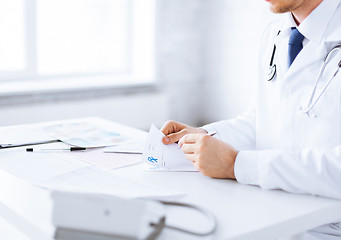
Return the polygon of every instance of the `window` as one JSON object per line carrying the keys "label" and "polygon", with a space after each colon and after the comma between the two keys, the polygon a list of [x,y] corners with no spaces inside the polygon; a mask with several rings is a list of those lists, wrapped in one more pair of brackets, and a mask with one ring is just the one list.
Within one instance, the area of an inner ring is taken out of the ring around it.
{"label": "window", "polygon": [[9,0],[5,1],[0,1],[0,31],[1,35],[0,42],[0,72],[4,73],[8,72],[12,72],[23,71],[26,66],[25,36],[24,21],[25,23],[24,14],[24,0]]}
{"label": "window", "polygon": [[37,66],[37,73],[40,75],[76,74],[118,72],[126,72],[128,69],[128,56],[129,27],[128,20],[129,10],[128,1],[124,0],[51,0],[37,0],[36,13]]}
{"label": "window", "polygon": [[12,86],[11,89],[22,88],[24,92],[33,89],[58,89],[83,87],[104,86],[122,84],[128,85],[138,83],[152,82],[154,78],[154,0],[18,0],[0,0],[0,31],[1,35],[0,42],[0,85],[5,86]]}

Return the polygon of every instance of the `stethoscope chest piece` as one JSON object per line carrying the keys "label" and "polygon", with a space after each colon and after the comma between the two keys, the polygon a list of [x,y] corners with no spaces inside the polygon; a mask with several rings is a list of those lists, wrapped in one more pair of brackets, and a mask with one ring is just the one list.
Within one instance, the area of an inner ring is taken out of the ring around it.
{"label": "stethoscope chest piece", "polygon": [[276,64],[275,64],[271,66],[269,66],[267,74],[267,80],[270,81],[273,79],[276,74]]}
{"label": "stethoscope chest piece", "polygon": [[267,80],[270,81],[275,77],[276,73],[276,64],[274,63],[274,59],[276,51],[276,46],[274,43],[274,45],[270,61],[269,67],[267,71]]}

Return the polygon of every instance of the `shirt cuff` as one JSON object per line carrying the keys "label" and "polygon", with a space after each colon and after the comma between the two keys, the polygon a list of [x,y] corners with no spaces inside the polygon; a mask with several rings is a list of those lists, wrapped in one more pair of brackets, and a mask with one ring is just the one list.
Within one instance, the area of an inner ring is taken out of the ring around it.
{"label": "shirt cuff", "polygon": [[234,169],[235,176],[238,182],[242,183],[243,184],[260,185],[259,169],[260,157],[261,152],[259,151],[240,151],[237,156],[236,159]]}

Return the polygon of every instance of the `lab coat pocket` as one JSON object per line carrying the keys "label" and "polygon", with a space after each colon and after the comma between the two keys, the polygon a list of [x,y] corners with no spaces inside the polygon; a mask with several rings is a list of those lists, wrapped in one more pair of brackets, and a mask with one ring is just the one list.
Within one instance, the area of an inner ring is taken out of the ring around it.
{"label": "lab coat pocket", "polygon": [[311,131],[313,131],[313,134],[318,140],[320,147],[332,147],[341,144],[341,135],[340,131],[341,117],[341,111],[340,107],[341,97],[341,75],[336,75],[335,77],[331,76],[331,81],[325,79],[316,90],[315,95],[313,99],[310,103],[312,107],[307,114],[308,119],[309,118]]}

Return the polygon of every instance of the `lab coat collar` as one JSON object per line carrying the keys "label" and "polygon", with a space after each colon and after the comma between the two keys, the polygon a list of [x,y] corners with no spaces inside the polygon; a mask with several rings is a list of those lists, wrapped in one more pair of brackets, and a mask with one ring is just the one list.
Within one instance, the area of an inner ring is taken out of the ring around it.
{"label": "lab coat collar", "polygon": [[338,10],[339,12],[332,17],[326,31],[325,35],[325,39],[324,39],[327,49],[329,49],[329,47],[327,46],[334,45],[336,44],[334,43],[340,43],[341,39],[341,0],[338,0],[339,4],[338,6]]}
{"label": "lab coat collar", "polygon": [[318,45],[320,44],[323,39],[324,38],[326,29],[336,10],[341,1],[339,0],[325,0],[320,3],[320,5],[316,7],[308,17],[298,26],[298,30],[308,39]]}
{"label": "lab coat collar", "polygon": [[[333,31],[340,33],[341,29],[339,22],[336,21],[335,18],[341,18],[334,12],[337,11],[340,13],[340,9],[337,9],[340,4],[341,0],[325,0],[299,25],[298,30],[310,41],[302,50],[286,73],[285,78],[289,79],[304,67],[322,59],[326,56],[329,48],[326,40],[329,36],[328,30],[329,28]],[[286,20],[287,27],[292,26],[292,22]],[[340,35],[338,35],[337,41],[340,41]],[[293,18],[290,13],[289,17]],[[319,56],[317,57],[311,57],[313,56]]]}
{"label": "lab coat collar", "polygon": [[297,27],[297,26],[296,22],[295,22],[291,12],[284,13],[285,17],[284,18],[284,22],[282,27],[282,31],[288,30],[292,28],[293,27]]}
{"label": "lab coat collar", "polygon": [[284,20],[282,25],[280,29],[281,33],[285,33],[288,31],[290,35],[291,28],[296,27],[308,40],[313,42],[319,45],[322,41],[329,23],[333,17],[334,13],[341,2],[341,0],[323,0],[320,5],[316,7],[308,17],[298,26],[297,25],[291,12],[284,13]]}

